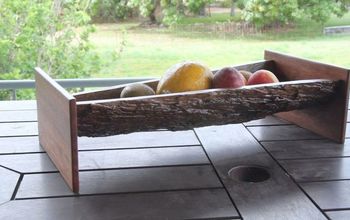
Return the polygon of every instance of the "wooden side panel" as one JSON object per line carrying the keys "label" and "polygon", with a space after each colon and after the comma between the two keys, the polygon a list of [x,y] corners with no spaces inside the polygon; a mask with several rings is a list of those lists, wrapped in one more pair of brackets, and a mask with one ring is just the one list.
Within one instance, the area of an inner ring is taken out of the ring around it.
{"label": "wooden side panel", "polygon": [[77,146],[77,126],[76,103],[75,98],[71,95],[42,70],[40,68],[36,68],[36,74],[35,78],[36,82],[36,92],[37,104],[38,118],[39,140],[41,145],[45,150],[71,189],[75,192],[79,191],[78,155]]}
{"label": "wooden side panel", "polygon": [[349,79],[349,70],[335,66],[325,64],[311,61],[290,56],[270,51],[265,51],[265,59],[274,61],[277,75],[284,80],[324,79],[341,80],[341,84],[338,88],[337,94],[332,101],[322,106],[282,113],[278,113],[277,116],[310,130],[318,134],[336,141],[340,143],[344,143],[345,137],[348,101]]}

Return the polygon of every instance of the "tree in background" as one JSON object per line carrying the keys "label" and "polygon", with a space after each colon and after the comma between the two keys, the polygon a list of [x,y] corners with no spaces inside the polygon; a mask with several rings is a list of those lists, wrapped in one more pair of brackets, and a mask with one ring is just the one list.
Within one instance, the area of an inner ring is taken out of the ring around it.
{"label": "tree in background", "polygon": [[137,8],[142,16],[147,17],[151,23],[155,23],[169,25],[176,23],[187,12],[198,15],[202,12],[206,5],[212,2],[214,0],[130,0],[128,4],[130,7]]}
{"label": "tree in background", "polygon": [[100,64],[99,58],[96,53],[91,51],[91,46],[89,42],[89,34],[93,31],[92,27],[87,24],[90,22],[90,17],[85,11],[87,5],[81,3],[85,1],[51,0],[0,0],[0,79],[33,79],[34,73],[34,67],[39,66],[55,78],[71,78],[86,77],[99,70]]}
{"label": "tree in background", "polygon": [[247,21],[255,24],[261,27],[265,26],[278,25],[284,25],[292,22],[296,19],[302,16],[310,18],[318,22],[324,23],[334,14],[338,16],[343,16],[348,10],[350,0],[281,0],[247,0],[244,6],[243,13],[243,18]]}
{"label": "tree in background", "polygon": [[260,27],[272,25],[282,25],[287,24],[295,20],[297,16],[298,6],[297,0],[249,0],[245,5],[243,12],[243,18],[247,21],[255,24]]}
{"label": "tree in background", "polygon": [[98,22],[114,22],[118,19],[126,19],[126,18],[131,16],[133,11],[131,7],[128,4],[128,0],[93,0],[91,3],[91,7],[89,11],[93,21]]}
{"label": "tree in background", "polygon": [[298,5],[299,9],[302,13],[310,18],[315,21],[322,23],[324,23],[330,19],[331,15],[335,15],[339,17],[343,16],[349,9],[350,4],[350,0],[321,0],[323,1],[317,0],[298,0]]}

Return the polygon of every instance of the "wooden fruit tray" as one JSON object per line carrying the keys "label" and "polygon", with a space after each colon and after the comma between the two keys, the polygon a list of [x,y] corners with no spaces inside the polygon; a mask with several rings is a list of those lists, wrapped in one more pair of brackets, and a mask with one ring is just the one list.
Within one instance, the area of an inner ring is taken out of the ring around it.
{"label": "wooden fruit tray", "polygon": [[[77,136],[86,136],[95,137],[161,129],[176,130],[181,130],[204,126],[244,122],[261,118],[273,114],[335,141],[342,143],[344,142],[348,100],[349,78],[350,71],[343,68],[294,57],[270,51],[265,51],[265,60],[244,65],[234,66],[240,70],[247,70],[253,72],[260,69],[267,69],[275,73],[282,82],[271,84],[248,86],[237,89],[216,89],[142,97],[126,98],[118,98],[122,90],[126,85],[118,86],[96,91],[78,93],[71,95],[40,68],[36,68],[36,90],[38,110],[39,141],[71,189],[75,192],[79,192],[78,147]],[[144,82],[155,89],[159,80],[152,80]]]}

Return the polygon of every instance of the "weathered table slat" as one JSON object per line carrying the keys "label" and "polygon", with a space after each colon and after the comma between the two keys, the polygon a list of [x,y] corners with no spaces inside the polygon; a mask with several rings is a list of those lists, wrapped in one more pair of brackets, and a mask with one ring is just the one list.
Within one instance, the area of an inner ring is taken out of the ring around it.
{"label": "weathered table slat", "polygon": [[346,139],[344,144],[339,144],[329,140],[312,140],[290,141],[282,141],[262,142],[262,145],[272,154],[274,158],[279,159],[287,159],[310,158],[336,157],[350,156],[350,139]]}
{"label": "weathered table slat", "polygon": [[347,127],[345,136],[347,137],[345,138],[350,138],[350,123],[347,123]]}
{"label": "weathered table slat", "polygon": [[[211,166],[194,132],[190,130],[175,132],[166,131],[144,132],[100,138],[79,138],[80,164],[82,183],[81,196],[75,198],[59,174],[39,145],[37,135],[37,124],[33,122],[19,122],[23,120],[35,120],[36,103],[32,101],[0,102],[0,165],[25,173],[36,173],[25,174],[16,197],[26,199],[9,201],[14,191],[20,174],[0,167],[0,219],[36,219],[165,219],[238,219],[239,215]],[[243,125],[201,128],[196,130],[210,159],[214,163],[219,175],[244,219],[277,219],[281,216],[285,219],[324,219],[323,215],[265,152],[247,131],[242,131]],[[306,192],[326,213],[331,219],[350,219],[350,180],[339,180],[344,178],[348,179],[350,171],[350,138],[343,145],[323,139],[305,130],[274,117],[269,116],[264,119],[249,122],[244,124],[278,162],[296,179]],[[237,164],[261,164],[273,171],[272,179],[261,183],[244,184],[228,178],[226,170]],[[37,196],[70,196],[66,198],[30,199]],[[349,128],[346,136],[350,137]],[[317,180],[321,182],[306,182]]]}
{"label": "weathered table slat", "polygon": [[167,219],[186,219],[231,218],[238,217],[237,213],[224,190],[220,189],[204,190],[184,191],[134,194],[95,196],[46,199],[24,200],[10,202],[0,207],[0,219],[22,220],[24,215],[27,220],[64,220],[88,219],[91,220],[112,219],[118,219],[122,220],[127,219],[133,220],[146,219],[160,220]]}
{"label": "weathered table slat", "polygon": [[[12,196],[16,186],[18,180],[20,176],[19,174],[9,170],[2,167],[0,167],[0,205],[10,200]],[[1,215],[0,218],[1,220]]]}
{"label": "weathered table slat", "polygon": [[[161,166],[189,165],[198,164],[210,164],[202,148],[198,147],[186,147],[156,148],[119,150],[97,151],[91,151],[81,152],[79,155],[79,170],[101,169],[122,168]],[[36,173],[57,171],[57,170],[46,153],[35,153],[33,154],[0,155],[0,164],[7,167],[22,173]]]}
{"label": "weathered table slat", "polygon": [[7,154],[26,153],[32,153],[41,152],[45,151],[40,147],[38,136],[32,136],[30,137],[10,137],[8,138],[4,137],[0,138],[0,155],[3,154]]}
{"label": "weathered table slat", "polygon": [[260,141],[284,140],[317,139],[324,139],[324,138],[311,132],[307,130],[294,125],[280,125],[282,126],[278,126],[256,127],[248,127],[249,131]]}
{"label": "weathered table slat", "polygon": [[0,115],[0,122],[26,122],[37,121],[37,111],[35,110],[23,110],[19,111],[2,111]]}
{"label": "weathered table slat", "polygon": [[345,180],[343,181],[336,181],[322,182],[302,183],[300,184],[303,188],[320,207],[325,210],[332,209],[350,209],[350,180]]}
{"label": "weathered table slat", "polygon": [[268,116],[263,119],[255,120],[249,122],[243,123],[246,126],[257,126],[274,125],[285,125],[290,124],[289,122],[282,119],[277,118],[277,117],[272,116]]}
{"label": "weathered table slat", "polygon": [[1,101],[0,104],[0,111],[5,110],[32,110],[37,109],[36,101],[34,100],[18,100],[16,101]]}
{"label": "weathered table slat", "polygon": [[327,215],[333,220],[349,220],[350,216],[350,209],[348,210],[338,211],[334,211],[326,212]]}
{"label": "weathered table slat", "polygon": [[[193,189],[200,188],[217,188],[222,186],[211,166],[193,166],[189,167],[164,167],[143,169],[109,170],[81,172],[80,194],[120,193],[125,192],[141,192],[148,191],[171,190]],[[53,196],[74,195],[69,189],[61,177],[59,173],[48,173],[44,174],[35,174],[25,175],[19,188],[16,199],[21,198],[50,197]]]}
{"label": "weathered table slat", "polygon": [[97,169],[122,168],[138,167],[159,166],[189,165],[194,164],[211,164],[200,146],[195,147],[182,147],[160,148],[135,149],[123,150],[95,151],[79,152],[79,162],[80,160],[79,168],[80,170]]}
{"label": "weathered table slat", "polygon": [[[287,175],[283,171],[250,134],[243,125],[230,125],[226,126],[201,128],[195,130],[202,144],[229,193],[241,214],[244,219],[326,219],[322,212],[318,209]],[[231,179],[229,178],[228,173],[231,168],[239,165],[252,165],[264,167],[270,172],[271,178],[265,181],[257,183],[249,183]]]}
{"label": "weathered table slat", "polygon": [[128,148],[149,147],[174,146],[195,145],[199,145],[198,139],[196,137],[193,131],[189,130],[190,131],[180,131],[176,132],[166,131],[144,132],[133,133],[124,135],[119,135],[106,137],[90,138],[86,137],[82,137],[78,139],[79,146],[79,150],[102,149]]}
{"label": "weathered table slat", "polygon": [[38,131],[37,122],[23,122],[19,123],[0,123],[0,137],[20,136],[29,136],[38,135]]}
{"label": "weathered table slat", "polygon": [[331,180],[350,179],[350,157],[346,158],[332,158],[314,159],[310,160],[306,159],[300,160],[292,160],[280,161],[281,164],[294,179],[301,182],[310,181]]}
{"label": "weathered table slat", "polygon": [[0,155],[0,165],[2,165],[22,173],[48,172],[57,171],[56,167],[54,165],[46,153],[36,153],[32,154],[26,154],[4,155]]}

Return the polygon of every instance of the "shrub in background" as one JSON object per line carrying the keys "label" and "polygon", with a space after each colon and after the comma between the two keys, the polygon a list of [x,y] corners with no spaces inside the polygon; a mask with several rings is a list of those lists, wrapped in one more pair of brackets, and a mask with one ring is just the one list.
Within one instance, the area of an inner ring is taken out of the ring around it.
{"label": "shrub in background", "polygon": [[[98,55],[92,51],[92,47],[89,42],[89,35],[94,29],[89,25],[90,17],[86,12],[86,6],[76,1],[60,0],[0,0],[0,79],[34,79],[34,67],[39,66],[56,78],[69,78],[88,77],[94,72],[98,71],[100,67],[100,61]],[[8,92],[1,92],[0,99],[8,98]],[[19,93],[19,98],[27,95]]]}

